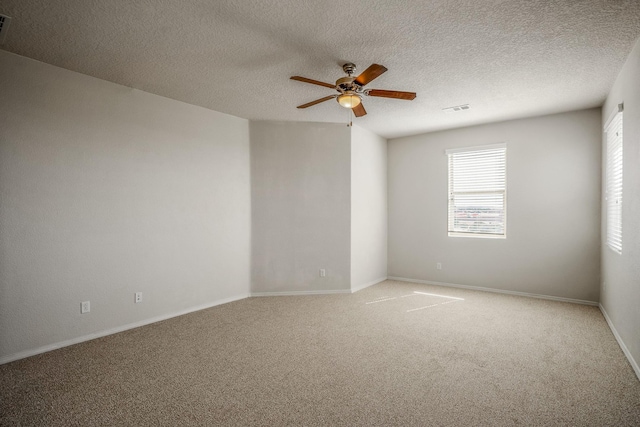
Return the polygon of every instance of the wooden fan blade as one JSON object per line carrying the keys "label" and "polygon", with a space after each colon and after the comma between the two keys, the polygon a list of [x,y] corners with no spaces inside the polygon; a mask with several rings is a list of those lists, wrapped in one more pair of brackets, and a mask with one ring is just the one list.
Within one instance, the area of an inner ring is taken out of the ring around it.
{"label": "wooden fan blade", "polygon": [[307,83],[323,86],[328,88],[335,89],[335,85],[307,78],[299,76],[292,76],[290,79]]}
{"label": "wooden fan blade", "polygon": [[393,91],[385,90],[372,89],[365,92],[368,96],[381,97],[400,99],[407,100],[412,100],[416,98],[416,93],[412,92]]}
{"label": "wooden fan blade", "polygon": [[324,97],[308,103],[299,106],[296,108],[301,109],[305,108],[324,102],[328,100],[333,99],[337,96],[333,95],[332,95],[330,96]]}
{"label": "wooden fan blade", "polygon": [[352,109],[353,112],[356,117],[361,117],[367,114],[362,102]]}
{"label": "wooden fan blade", "polygon": [[377,64],[373,64],[369,67],[356,78],[355,83],[359,84],[360,86],[364,86],[378,77],[382,74],[387,71],[387,68],[381,65]]}

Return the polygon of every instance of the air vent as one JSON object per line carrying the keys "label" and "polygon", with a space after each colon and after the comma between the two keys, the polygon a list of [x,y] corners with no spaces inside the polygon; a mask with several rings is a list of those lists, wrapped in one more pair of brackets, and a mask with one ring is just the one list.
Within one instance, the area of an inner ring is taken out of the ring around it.
{"label": "air vent", "polygon": [[445,108],[442,110],[446,113],[452,113],[464,111],[469,110],[470,108],[469,104],[465,104],[461,105]]}
{"label": "air vent", "polygon": [[4,15],[0,15],[0,44],[3,44],[5,40],[6,34],[8,30],[11,19],[10,17]]}

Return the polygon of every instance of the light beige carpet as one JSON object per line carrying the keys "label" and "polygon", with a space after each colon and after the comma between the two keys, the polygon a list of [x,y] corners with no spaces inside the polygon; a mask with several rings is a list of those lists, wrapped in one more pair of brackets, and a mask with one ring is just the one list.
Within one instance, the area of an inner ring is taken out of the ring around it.
{"label": "light beige carpet", "polygon": [[[640,383],[596,307],[464,290],[388,281],[351,295],[250,298],[0,366],[0,425],[82,426],[287,425],[375,426],[531,426],[554,425],[587,426],[640,426]],[[420,294],[415,292],[443,295],[460,299]]]}

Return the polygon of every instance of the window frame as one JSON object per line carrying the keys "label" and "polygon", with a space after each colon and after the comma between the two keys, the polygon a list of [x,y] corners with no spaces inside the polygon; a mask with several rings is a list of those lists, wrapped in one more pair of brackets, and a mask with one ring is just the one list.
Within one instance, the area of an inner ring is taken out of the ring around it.
{"label": "window frame", "polygon": [[[450,149],[444,150],[447,157],[447,180],[448,184],[447,217],[447,232],[449,237],[463,237],[474,238],[497,239],[507,239],[507,142],[494,144]],[[452,210],[454,209],[453,202],[454,198],[453,183],[453,173],[451,170],[453,159],[452,155],[458,153],[479,151],[492,150],[503,149],[504,163],[504,175],[503,188],[499,189],[473,192],[455,192],[455,194],[478,194],[489,195],[502,194],[503,205],[503,231],[501,234],[493,233],[469,232],[456,231],[454,228],[454,222]]]}
{"label": "window frame", "polygon": [[[604,127],[605,147],[605,208],[606,228],[605,241],[608,247],[617,254],[622,254],[623,245],[622,214],[623,197],[624,157],[623,112],[624,108],[623,104],[619,104],[616,110],[611,114]],[[610,137],[613,132],[617,132],[615,137]],[[615,152],[619,150],[619,154]],[[616,200],[614,203],[612,199]]]}

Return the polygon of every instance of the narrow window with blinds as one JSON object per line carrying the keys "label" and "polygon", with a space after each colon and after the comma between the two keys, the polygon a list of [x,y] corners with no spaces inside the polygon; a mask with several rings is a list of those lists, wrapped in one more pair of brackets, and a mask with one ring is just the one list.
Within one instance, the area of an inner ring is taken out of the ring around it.
{"label": "narrow window with blinds", "polygon": [[607,245],[613,250],[618,253],[622,253],[622,202],[623,180],[623,105],[619,104],[617,112],[611,118],[605,127],[606,139],[606,220],[606,237]]}
{"label": "narrow window with blinds", "polygon": [[506,238],[506,144],[496,144],[488,146],[447,150],[449,175],[448,179],[449,187],[448,214],[448,236],[486,237],[491,238]]}

